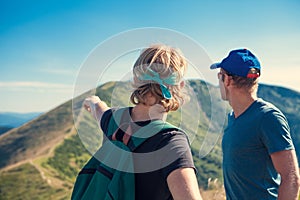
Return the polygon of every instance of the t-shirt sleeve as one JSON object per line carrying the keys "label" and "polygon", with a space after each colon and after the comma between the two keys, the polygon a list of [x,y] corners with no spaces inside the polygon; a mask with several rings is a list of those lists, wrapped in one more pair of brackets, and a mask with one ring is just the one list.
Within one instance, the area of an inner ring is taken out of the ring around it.
{"label": "t-shirt sleeve", "polygon": [[291,136],[290,132],[290,128],[286,119],[286,118],[281,112],[277,111],[271,111],[267,113],[266,113],[263,119],[262,120],[261,126],[262,132],[262,140],[268,150],[269,154],[280,151],[294,149],[294,147]]}
{"label": "t-shirt sleeve", "polygon": [[107,132],[107,131],[109,124],[110,119],[112,115],[113,111],[114,110],[110,109],[106,111],[105,111],[102,116],[100,123],[100,126],[103,132]]}
{"label": "t-shirt sleeve", "polygon": [[182,168],[192,168],[196,171],[194,164],[190,147],[188,140],[185,134],[181,132],[177,131],[172,131],[174,132],[170,133],[170,137],[165,138],[162,143],[164,147],[163,155],[161,155],[161,163],[162,173],[165,179],[166,179],[171,172],[177,169]]}

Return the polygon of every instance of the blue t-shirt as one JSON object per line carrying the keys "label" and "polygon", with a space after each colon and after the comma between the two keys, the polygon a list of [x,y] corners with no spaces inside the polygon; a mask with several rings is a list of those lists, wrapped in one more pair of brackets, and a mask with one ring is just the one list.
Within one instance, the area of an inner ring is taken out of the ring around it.
{"label": "blue t-shirt", "polygon": [[270,155],[271,154],[278,151],[294,149],[290,133],[290,129],[286,119],[282,112],[273,105],[259,98],[257,101],[253,102],[246,111],[236,118],[233,112],[228,115],[228,125],[224,132],[222,143],[223,155],[223,171],[226,194],[228,200],[262,200],[277,199],[280,182],[280,176],[274,168]]}

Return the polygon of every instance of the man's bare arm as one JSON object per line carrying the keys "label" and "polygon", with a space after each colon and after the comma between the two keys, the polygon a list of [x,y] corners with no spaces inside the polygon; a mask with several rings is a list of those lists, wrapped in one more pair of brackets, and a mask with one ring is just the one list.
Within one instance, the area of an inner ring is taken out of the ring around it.
{"label": "man's bare arm", "polygon": [[298,200],[299,190],[300,185],[299,172],[298,164],[296,155],[295,150],[285,150],[283,151],[276,152],[272,154],[271,155],[272,161],[275,168],[280,175],[281,177],[281,183],[279,189],[278,196],[278,200]]}

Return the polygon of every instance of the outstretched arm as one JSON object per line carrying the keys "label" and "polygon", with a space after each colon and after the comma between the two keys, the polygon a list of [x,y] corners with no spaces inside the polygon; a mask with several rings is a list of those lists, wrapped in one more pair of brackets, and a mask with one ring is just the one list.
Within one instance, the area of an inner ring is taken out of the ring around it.
{"label": "outstretched arm", "polygon": [[101,101],[99,97],[97,96],[92,96],[88,97],[84,100],[83,105],[86,110],[91,113],[93,117],[98,121],[96,122],[100,122],[101,119],[103,114],[106,110],[110,109],[105,102]]}
{"label": "outstretched arm", "polygon": [[276,152],[272,154],[271,155],[272,161],[275,168],[280,175],[281,177],[281,183],[279,189],[278,196],[278,200],[298,200],[299,189],[300,183],[298,165],[297,159],[296,155],[295,150],[285,150],[283,151]]}
{"label": "outstretched arm", "polygon": [[170,174],[167,178],[167,183],[174,200],[202,200],[194,170],[193,168],[179,168],[170,173]]}

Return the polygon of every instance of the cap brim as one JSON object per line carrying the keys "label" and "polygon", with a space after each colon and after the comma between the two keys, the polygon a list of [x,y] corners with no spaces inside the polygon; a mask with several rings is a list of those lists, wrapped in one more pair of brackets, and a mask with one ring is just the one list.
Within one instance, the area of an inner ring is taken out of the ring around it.
{"label": "cap brim", "polygon": [[222,63],[215,63],[211,65],[210,68],[211,69],[216,69],[221,67],[220,64]]}

